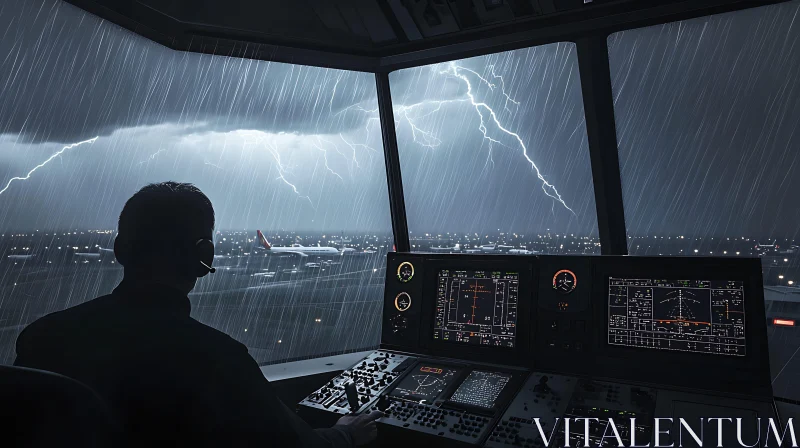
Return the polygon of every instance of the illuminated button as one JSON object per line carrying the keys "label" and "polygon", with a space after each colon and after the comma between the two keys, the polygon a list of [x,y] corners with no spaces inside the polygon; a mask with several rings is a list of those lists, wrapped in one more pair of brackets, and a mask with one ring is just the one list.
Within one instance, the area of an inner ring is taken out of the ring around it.
{"label": "illuminated button", "polygon": [[558,321],[554,320],[553,319],[550,326],[552,331],[557,331],[558,329]]}

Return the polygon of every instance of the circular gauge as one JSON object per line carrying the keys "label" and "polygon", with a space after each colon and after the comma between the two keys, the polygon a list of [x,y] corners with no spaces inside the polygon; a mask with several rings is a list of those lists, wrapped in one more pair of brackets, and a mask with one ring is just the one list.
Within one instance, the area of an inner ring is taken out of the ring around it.
{"label": "circular gauge", "polygon": [[396,296],[395,301],[395,306],[397,310],[402,312],[408,310],[411,305],[411,298],[409,294],[405,292],[401,292]]}
{"label": "circular gauge", "polygon": [[414,274],[414,266],[409,262],[404,262],[399,265],[397,272],[398,279],[402,282],[409,282],[413,278]]}
{"label": "circular gauge", "polygon": [[392,332],[396,334],[403,333],[408,327],[408,321],[405,316],[399,315],[395,315],[390,321],[390,327]]}
{"label": "circular gauge", "polygon": [[554,275],[553,280],[553,289],[562,294],[569,294],[576,288],[577,284],[577,277],[572,271],[568,270],[560,270]]}

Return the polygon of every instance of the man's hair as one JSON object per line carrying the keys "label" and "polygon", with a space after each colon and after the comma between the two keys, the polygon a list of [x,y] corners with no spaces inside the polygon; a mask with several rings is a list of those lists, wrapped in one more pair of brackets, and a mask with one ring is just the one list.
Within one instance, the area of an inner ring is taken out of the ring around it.
{"label": "man's hair", "polygon": [[215,220],[213,207],[207,196],[191,183],[166,182],[150,184],[142,188],[127,201],[119,217],[118,234],[128,241],[175,241],[209,233],[213,231]]}

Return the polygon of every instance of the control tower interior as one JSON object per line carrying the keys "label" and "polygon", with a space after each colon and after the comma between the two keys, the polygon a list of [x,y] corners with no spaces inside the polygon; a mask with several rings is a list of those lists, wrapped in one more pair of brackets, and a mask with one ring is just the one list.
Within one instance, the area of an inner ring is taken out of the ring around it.
{"label": "control tower interior", "polygon": [[[189,296],[191,317],[242,342],[285,404],[315,428],[329,427],[343,416],[382,411],[375,446],[618,446],[607,432],[610,418],[620,420],[619,438],[632,443],[692,446],[740,446],[734,431],[717,440],[716,426],[706,425],[704,444],[689,444],[679,422],[721,417],[751,421],[774,419],[783,427],[800,412],[800,140],[800,1],[705,0],[365,0],[225,1],[9,0],[0,7],[0,365],[13,365],[18,334],[35,320],[112,292],[124,273],[114,253],[119,214],[127,198],[145,184],[170,180],[193,183],[208,195],[215,207],[213,274],[200,278]],[[757,428],[744,424],[744,441],[755,440]],[[584,418],[586,426],[563,423]]]}

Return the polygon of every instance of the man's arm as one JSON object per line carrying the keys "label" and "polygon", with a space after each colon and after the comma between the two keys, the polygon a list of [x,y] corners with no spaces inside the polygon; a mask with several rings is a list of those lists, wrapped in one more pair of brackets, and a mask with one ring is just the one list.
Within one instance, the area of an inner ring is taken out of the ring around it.
{"label": "man's arm", "polygon": [[380,416],[374,415],[362,418],[355,422],[344,421],[331,428],[313,429],[294,412],[289,409],[278,397],[274,390],[272,385],[264,376],[257,363],[249,354],[244,346],[240,345],[243,350],[236,352],[238,371],[234,376],[240,378],[235,387],[242,396],[251,397],[252,401],[247,407],[252,409],[253,418],[261,421],[263,426],[274,427],[281,434],[273,434],[292,446],[337,448],[352,447],[359,443],[368,442],[370,438],[366,435],[373,431],[375,426],[374,420]]}

